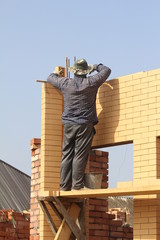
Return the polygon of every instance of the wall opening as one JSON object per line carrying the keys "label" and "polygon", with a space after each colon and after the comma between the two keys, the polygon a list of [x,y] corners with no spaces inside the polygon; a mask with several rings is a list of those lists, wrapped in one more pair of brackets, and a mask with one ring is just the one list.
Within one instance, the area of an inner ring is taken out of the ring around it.
{"label": "wall opening", "polygon": [[98,149],[109,153],[109,188],[116,188],[117,186],[117,182],[122,182],[133,181],[133,144],[132,143],[128,144],[120,145],[108,147]]}

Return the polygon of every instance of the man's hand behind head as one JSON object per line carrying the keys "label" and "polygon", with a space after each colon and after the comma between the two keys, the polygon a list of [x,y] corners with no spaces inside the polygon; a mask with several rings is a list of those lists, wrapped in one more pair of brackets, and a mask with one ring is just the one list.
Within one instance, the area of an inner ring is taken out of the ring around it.
{"label": "man's hand behind head", "polygon": [[59,76],[60,77],[65,77],[65,68],[60,66],[56,66],[53,73]]}

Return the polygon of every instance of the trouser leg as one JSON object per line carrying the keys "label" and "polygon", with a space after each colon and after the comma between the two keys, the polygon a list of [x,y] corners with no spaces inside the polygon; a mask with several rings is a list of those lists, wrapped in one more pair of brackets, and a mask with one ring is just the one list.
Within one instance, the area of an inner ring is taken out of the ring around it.
{"label": "trouser leg", "polygon": [[72,166],[72,188],[75,189],[79,189],[83,187],[84,185],[84,177],[85,169],[87,164],[89,152],[95,132],[94,126],[92,125],[80,125],[79,129],[76,134],[75,145],[75,149],[73,161]]}
{"label": "trouser leg", "polygon": [[70,190],[72,186],[72,163],[74,155],[75,142],[74,137],[74,128],[71,126],[73,125],[64,125],[64,134],[63,139],[62,156],[61,166],[60,179],[60,189],[63,190]]}

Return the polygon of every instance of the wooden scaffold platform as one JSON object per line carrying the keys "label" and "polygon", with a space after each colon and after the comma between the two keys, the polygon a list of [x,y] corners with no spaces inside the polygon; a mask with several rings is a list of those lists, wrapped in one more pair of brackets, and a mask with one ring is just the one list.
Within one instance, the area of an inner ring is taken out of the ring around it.
{"label": "wooden scaffold platform", "polygon": [[[38,200],[46,218],[49,224],[54,236],[54,240],[63,240],[61,239],[69,240],[73,239],[82,240],[86,240],[85,217],[85,203],[86,199],[91,198],[106,198],[110,196],[140,196],[156,194],[160,194],[160,179],[149,181],[139,181],[135,183],[133,182],[128,182],[118,183],[118,188],[106,189],[89,189],[85,190],[63,191],[45,191],[40,193]],[[60,228],[59,226],[58,230],[47,208],[46,202],[50,206],[53,211],[61,221]],[[70,206],[67,210],[64,206],[66,202],[71,202]]]}

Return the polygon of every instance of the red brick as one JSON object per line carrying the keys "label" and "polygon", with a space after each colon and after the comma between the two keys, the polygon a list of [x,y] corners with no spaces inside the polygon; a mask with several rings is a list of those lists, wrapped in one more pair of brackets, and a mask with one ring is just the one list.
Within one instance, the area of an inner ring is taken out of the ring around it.
{"label": "red brick", "polygon": [[34,186],[34,191],[36,191],[40,190],[40,185],[39,184]]}
{"label": "red brick", "polygon": [[98,172],[108,175],[108,171],[109,170],[105,169],[100,168],[102,169],[96,168],[91,166],[90,168],[90,172]]}
{"label": "red brick", "polygon": [[39,173],[39,167],[36,167],[31,170],[31,174],[38,173]]}
{"label": "red brick", "polygon": [[102,156],[103,155],[102,151],[98,150],[94,150],[94,154],[97,156]]}
{"label": "red brick", "polygon": [[41,164],[40,160],[38,160],[34,162],[34,166],[37,167],[41,166]]}
{"label": "red brick", "polygon": [[108,182],[102,182],[101,188],[108,188]]}
{"label": "red brick", "polygon": [[104,224],[109,225],[109,219],[100,218],[96,217],[97,218],[91,217],[89,217],[89,223],[93,223]]}
{"label": "red brick", "polygon": [[113,237],[123,237],[123,232],[110,232],[110,236]]}
{"label": "red brick", "polygon": [[38,205],[38,201],[37,203],[31,204],[31,210],[33,210],[37,209]]}
{"label": "red brick", "polygon": [[108,201],[107,200],[99,199],[89,199],[89,204],[98,205],[99,205],[103,206],[101,205],[106,206],[108,205]]}
{"label": "red brick", "polygon": [[32,140],[31,138],[30,145],[35,144],[36,146],[36,144],[40,145],[41,143],[41,139],[39,138],[33,138]]}
{"label": "red brick", "polygon": [[35,167],[35,162],[31,162],[31,169]]}
{"label": "red brick", "polygon": [[108,159],[105,157],[96,156],[95,160],[98,162],[108,163]]}
{"label": "red brick", "polygon": [[104,236],[106,237],[100,236],[102,237],[98,236],[99,237],[95,236],[91,236],[90,235],[89,240],[112,240],[111,238]]}
{"label": "red brick", "polygon": [[38,221],[38,220],[37,216],[33,216],[35,215],[31,216],[30,221],[30,223],[35,224],[33,223]]}
{"label": "red brick", "polygon": [[95,236],[109,236],[109,232],[104,230],[89,230],[90,235]]}
{"label": "red brick", "polygon": [[36,223],[35,221],[32,225],[33,227],[31,228],[39,227],[40,225],[40,223],[36,221]]}
{"label": "red brick", "polygon": [[40,214],[40,209],[36,209],[34,212],[34,216],[36,216]]}
{"label": "red brick", "polygon": [[34,229],[30,229],[30,234],[32,235],[34,235],[38,232]]}
{"label": "red brick", "polygon": [[39,240],[40,238],[40,236],[30,236],[30,240]]}
{"label": "red brick", "polygon": [[89,229],[98,229],[101,230],[99,229],[104,230],[109,230],[109,225],[105,224],[89,224]]}
{"label": "red brick", "polygon": [[34,174],[34,179],[39,179],[40,177],[40,172],[38,172]]}
{"label": "red brick", "polygon": [[41,154],[40,153],[40,149],[36,149],[35,151],[35,155]]}
{"label": "red brick", "polygon": [[109,209],[106,207],[102,206],[98,206],[90,205],[89,208],[89,210],[94,211],[103,212],[105,212]]}

